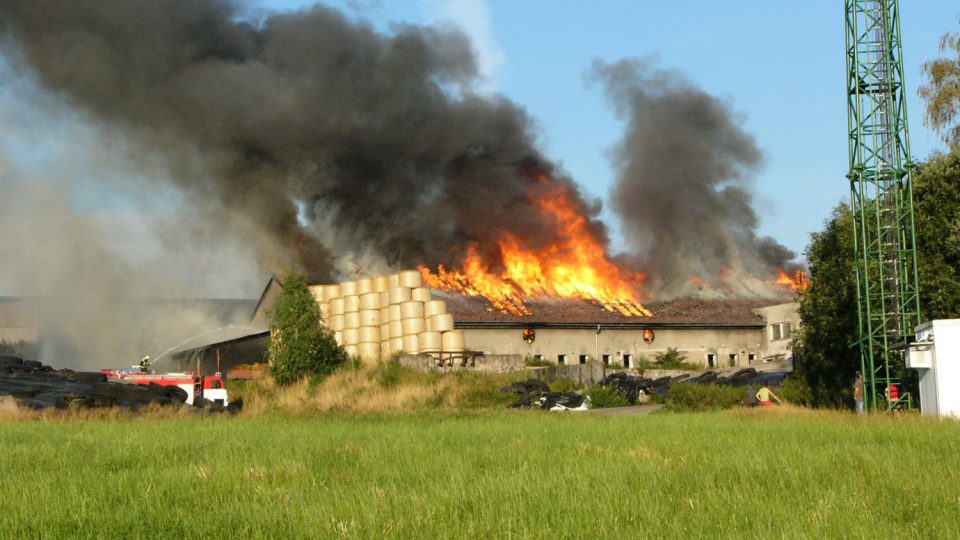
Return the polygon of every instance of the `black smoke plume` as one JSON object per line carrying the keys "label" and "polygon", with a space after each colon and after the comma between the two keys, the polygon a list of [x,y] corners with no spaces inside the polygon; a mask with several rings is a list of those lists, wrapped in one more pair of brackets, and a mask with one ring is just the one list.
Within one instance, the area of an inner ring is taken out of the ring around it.
{"label": "black smoke plume", "polygon": [[702,282],[712,291],[739,294],[762,294],[767,287],[761,280],[776,278],[778,269],[785,267],[795,254],[769,237],[757,237],[758,218],[746,185],[763,161],[755,139],[742,129],[728,105],[698,88],[676,72],[655,69],[644,61],[626,60],[611,64],[596,62],[592,74],[602,81],[619,117],[627,121],[626,133],[613,151],[617,177],[611,199],[613,208],[622,220],[626,238],[640,264],[649,272],[652,286],[664,297],[696,293]]}
{"label": "black smoke plume", "polygon": [[[470,242],[492,246],[504,230],[535,243],[550,241],[554,234],[530,209],[536,188],[524,172],[532,161],[545,171],[553,168],[535,149],[531,121],[524,111],[506,99],[471,94],[478,73],[469,43],[462,34],[429,28],[401,27],[388,36],[325,6],[271,15],[256,24],[245,20],[239,3],[226,0],[151,0],[107,2],[99,0],[0,0],[2,47],[31,68],[43,84],[106,123],[127,129],[129,138],[150,151],[164,153],[175,171],[182,156],[200,154],[201,172],[174,176],[190,197],[241,214],[270,235],[261,252],[262,263],[274,271],[294,266],[323,279],[333,273],[332,258],[343,251],[370,251],[390,267],[457,262],[457,248]],[[598,205],[579,199],[578,204],[593,218]],[[556,170],[556,182],[573,183]],[[594,220],[594,228],[606,239],[602,224]]]}

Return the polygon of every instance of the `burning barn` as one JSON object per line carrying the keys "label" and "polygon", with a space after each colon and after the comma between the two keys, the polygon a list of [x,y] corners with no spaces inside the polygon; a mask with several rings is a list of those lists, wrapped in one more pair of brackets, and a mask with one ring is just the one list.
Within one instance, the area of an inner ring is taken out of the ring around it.
{"label": "burning barn", "polygon": [[[585,298],[548,296],[521,299],[513,296],[511,304],[458,290],[445,290],[428,286],[430,272],[410,270],[391,275],[309,287],[320,307],[324,322],[349,353],[371,363],[399,353],[432,355],[437,361],[455,362],[469,353],[489,355],[511,355],[563,365],[600,361],[608,365],[635,367],[638,360],[672,348],[686,354],[688,361],[708,367],[744,366],[789,357],[789,337],[799,323],[795,304],[785,289],[780,295],[761,299],[686,299],[640,305],[627,302],[613,304]],[[253,319],[263,321],[278,294],[281,283],[272,278],[259,302]]]}

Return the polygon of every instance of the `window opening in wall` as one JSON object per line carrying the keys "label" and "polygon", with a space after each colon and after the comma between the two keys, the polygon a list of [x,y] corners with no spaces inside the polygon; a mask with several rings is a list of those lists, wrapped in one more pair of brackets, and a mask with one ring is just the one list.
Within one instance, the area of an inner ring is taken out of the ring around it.
{"label": "window opening in wall", "polygon": [[541,354],[535,354],[533,358],[537,361],[543,361],[543,355]]}
{"label": "window opening in wall", "polygon": [[757,354],[755,353],[749,353],[748,356],[748,362],[752,364],[756,362],[757,358]]}
{"label": "window opening in wall", "polygon": [[717,367],[717,355],[714,353],[707,353],[707,361],[708,367],[713,368]]}
{"label": "window opening in wall", "polygon": [[610,360],[611,356],[608,354],[603,354],[602,357],[603,364],[606,366],[610,366]]}
{"label": "window opening in wall", "polygon": [[771,325],[771,340],[775,341],[789,338],[791,335],[791,322],[779,322]]}
{"label": "window opening in wall", "polygon": [[582,364],[586,364],[588,360],[588,355],[581,354],[580,356],[579,354],[579,363]]}
{"label": "window opening in wall", "polygon": [[566,355],[562,354],[559,354],[558,357],[558,364],[560,365],[564,365],[566,360]]}
{"label": "window opening in wall", "polygon": [[735,354],[729,354],[729,362],[728,367],[735,367],[737,364],[738,355],[734,353]]}
{"label": "window opening in wall", "polygon": [[632,367],[631,359],[632,361],[632,355],[630,354],[624,354],[623,357],[624,361],[624,365],[627,369]]}

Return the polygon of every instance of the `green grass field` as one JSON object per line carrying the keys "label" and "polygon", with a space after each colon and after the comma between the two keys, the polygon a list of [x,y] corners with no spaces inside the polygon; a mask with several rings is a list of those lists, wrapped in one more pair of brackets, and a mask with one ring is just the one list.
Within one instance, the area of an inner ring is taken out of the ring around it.
{"label": "green grass field", "polygon": [[0,424],[0,538],[312,537],[475,538],[714,537],[873,537],[888,535],[928,538],[957,537],[960,531],[960,424],[912,417],[860,419],[849,414],[786,409],[620,417],[528,412],[450,413],[182,418],[153,419],[8,421]]}

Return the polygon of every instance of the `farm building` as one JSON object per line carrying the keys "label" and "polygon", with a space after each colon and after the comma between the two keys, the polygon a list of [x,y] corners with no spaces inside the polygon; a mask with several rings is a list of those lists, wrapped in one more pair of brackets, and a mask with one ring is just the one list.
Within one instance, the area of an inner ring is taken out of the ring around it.
{"label": "farm building", "polygon": [[[790,358],[789,337],[799,325],[797,306],[789,295],[766,299],[731,299],[718,300],[686,299],[646,304],[653,316],[630,316],[587,300],[550,298],[525,301],[526,313],[518,315],[498,310],[487,299],[424,287],[416,270],[388,276],[310,287],[321,308],[324,321],[350,353],[372,362],[398,352],[431,354],[438,359],[455,361],[466,351],[488,355],[516,355],[558,364],[577,364],[594,360],[632,368],[641,357],[649,357],[672,348],[687,354],[687,360],[708,367],[742,366]],[[253,314],[251,326],[267,328],[267,315],[282,287],[275,277],[267,285]]]}

